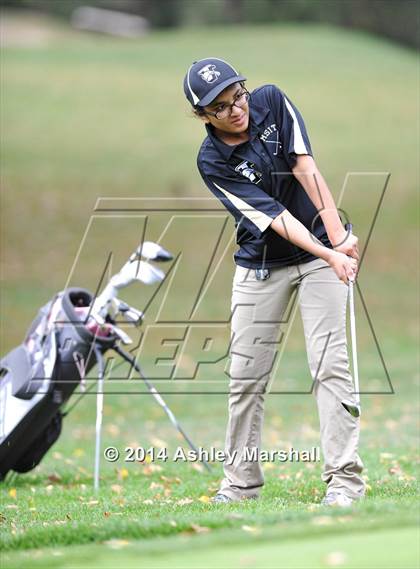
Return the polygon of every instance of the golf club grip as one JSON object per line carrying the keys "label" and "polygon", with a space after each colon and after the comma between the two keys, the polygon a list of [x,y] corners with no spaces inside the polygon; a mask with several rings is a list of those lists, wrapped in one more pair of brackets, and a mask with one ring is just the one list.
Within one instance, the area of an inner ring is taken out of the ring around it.
{"label": "golf club grip", "polygon": [[[350,236],[352,233],[353,228],[353,224],[349,222],[345,224],[345,228],[349,233]],[[349,281],[349,287],[351,287],[353,286],[353,282],[351,281]],[[350,256],[349,257],[350,259]]]}

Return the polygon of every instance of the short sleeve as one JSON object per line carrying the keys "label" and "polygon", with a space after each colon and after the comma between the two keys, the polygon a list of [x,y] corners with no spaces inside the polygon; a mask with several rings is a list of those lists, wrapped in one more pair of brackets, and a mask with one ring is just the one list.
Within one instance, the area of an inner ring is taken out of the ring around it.
{"label": "short sleeve", "polygon": [[245,180],[209,175],[204,174],[199,168],[201,176],[209,189],[216,196],[235,219],[236,225],[240,224],[253,234],[256,238],[260,238],[264,232],[271,224],[276,217],[285,210],[285,207],[279,202],[264,192],[264,190]]}
{"label": "short sleeve", "polygon": [[271,89],[272,104],[277,119],[280,126],[280,136],[283,143],[284,151],[284,155],[291,168],[296,165],[296,155],[313,155],[309,138],[304,121],[299,111],[295,106],[280,89],[273,85]]}

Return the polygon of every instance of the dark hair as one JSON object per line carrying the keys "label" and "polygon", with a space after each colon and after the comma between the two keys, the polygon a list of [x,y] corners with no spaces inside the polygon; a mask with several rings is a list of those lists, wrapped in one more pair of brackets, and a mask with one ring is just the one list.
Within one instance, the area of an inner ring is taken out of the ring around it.
{"label": "dark hair", "polygon": [[197,105],[192,107],[192,111],[195,116],[204,116],[205,114],[204,108]]}

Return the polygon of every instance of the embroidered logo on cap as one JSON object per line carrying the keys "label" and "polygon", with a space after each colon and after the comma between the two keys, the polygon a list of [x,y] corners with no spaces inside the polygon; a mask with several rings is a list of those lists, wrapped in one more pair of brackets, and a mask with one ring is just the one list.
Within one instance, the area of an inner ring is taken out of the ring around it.
{"label": "embroidered logo on cap", "polygon": [[220,72],[216,70],[216,66],[212,64],[208,64],[198,71],[198,73],[202,79],[208,83],[212,83],[217,80],[221,73]]}

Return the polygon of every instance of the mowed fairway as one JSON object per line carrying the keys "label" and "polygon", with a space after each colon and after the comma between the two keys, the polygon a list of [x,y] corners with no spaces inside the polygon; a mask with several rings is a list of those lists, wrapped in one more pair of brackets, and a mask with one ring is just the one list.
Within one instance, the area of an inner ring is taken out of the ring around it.
{"label": "mowed fairway", "polygon": [[[41,40],[15,38],[2,48],[1,127],[2,245],[1,354],[16,346],[39,307],[66,284],[98,198],[145,198],[209,197],[195,167],[195,156],[204,132],[184,101],[182,82],[186,68],[194,60],[209,54],[230,59],[248,78],[249,90],[263,83],[276,83],[288,94],[304,115],[316,159],[337,199],[349,171],[342,206],[350,215],[364,247],[388,173],[392,173],[363,262],[359,282],[369,319],[357,293],[358,328],[363,407],[361,448],[368,490],[366,499],[351,510],[329,511],[319,505],[324,492],[321,463],[265,462],[266,484],[259,502],[222,506],[209,504],[222,475],[222,464],[215,461],[209,474],[196,462],[173,461],[174,453],[183,443],[161,410],[139,383],[112,384],[108,391],[130,391],[105,397],[103,447],[113,445],[122,452],[119,462],[103,463],[100,494],[93,494],[93,468],[95,397],[88,394],[65,420],[63,435],[38,468],[1,486],[1,567],[281,567],[414,568],[419,566],[418,543],[418,312],[415,235],[418,182],[418,69],[414,53],[371,36],[316,26],[280,26],[191,29],[156,34],[131,42],[81,35],[47,21],[26,19],[25,25],[42,31]],[[274,390],[267,398],[263,447],[267,449],[309,449],[320,444],[315,402],[309,392],[311,383],[298,313],[275,375]],[[226,423],[227,382],[224,359],[216,365],[202,365],[195,381],[157,382],[171,408],[200,447],[222,449]],[[133,211],[125,216],[94,220],[70,282],[94,290],[109,251],[116,252],[116,268],[137,246],[145,219],[132,217]],[[189,251],[180,278],[170,293],[174,313],[189,307],[190,284],[203,269],[203,252],[214,237],[214,227],[205,215],[200,223],[176,224],[162,244],[175,253]],[[233,245],[223,240],[228,252],[200,308],[200,320],[223,321],[229,308]],[[168,448],[168,460],[124,462],[127,447]],[[147,238],[159,239],[168,212],[149,219]],[[141,309],[151,290],[137,286],[123,298]],[[191,343],[179,369],[190,378],[197,355]],[[145,355],[145,370],[154,375],[153,349]],[[146,323],[152,323],[157,307],[152,306]],[[373,328],[383,359],[382,363],[369,323]],[[228,325],[219,332],[225,339]]]}

